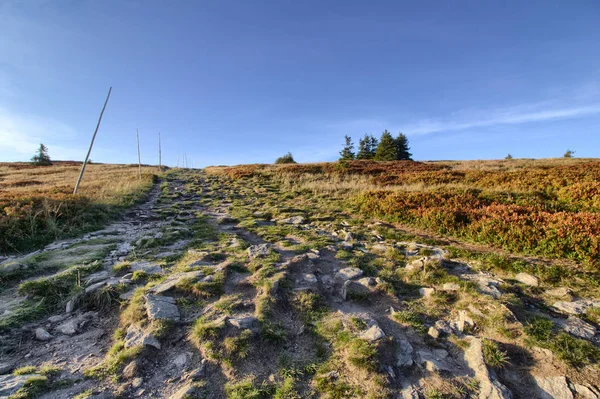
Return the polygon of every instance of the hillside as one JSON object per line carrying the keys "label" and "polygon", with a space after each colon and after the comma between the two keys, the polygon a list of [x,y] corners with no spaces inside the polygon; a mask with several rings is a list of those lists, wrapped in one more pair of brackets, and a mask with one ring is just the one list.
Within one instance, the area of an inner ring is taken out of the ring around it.
{"label": "hillside", "polygon": [[[134,184],[135,170],[109,165],[95,165],[96,190],[88,186],[89,201],[116,205],[122,216],[103,219],[104,228],[56,241],[35,252],[11,256],[0,263],[0,396],[56,398],[88,397],[325,398],[598,398],[600,302],[600,245],[600,161],[593,159],[559,159],[452,162],[362,162],[214,167],[201,170],[176,169],[165,172],[151,189],[151,170],[143,185]],[[0,165],[3,202],[23,198],[51,198],[62,204],[72,200],[61,180],[50,180],[42,169],[18,172],[9,165]],[[142,202],[133,205],[131,193],[146,193]]]}

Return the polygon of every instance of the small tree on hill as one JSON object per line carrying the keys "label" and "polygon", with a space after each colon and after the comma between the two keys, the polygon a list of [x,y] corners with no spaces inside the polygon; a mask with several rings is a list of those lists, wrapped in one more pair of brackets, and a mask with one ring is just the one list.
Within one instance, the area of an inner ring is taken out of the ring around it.
{"label": "small tree on hill", "polygon": [[573,158],[573,157],[575,153],[576,152],[569,149],[563,154],[564,158]]}
{"label": "small tree on hill", "polygon": [[283,156],[276,159],[275,164],[285,164],[296,163],[296,162],[293,158],[292,154],[289,152]]}
{"label": "small tree on hill", "polygon": [[380,161],[392,161],[398,159],[398,148],[396,142],[390,133],[386,129],[382,134],[378,145],[376,151],[375,158],[373,159]]}
{"label": "small tree on hill", "polygon": [[48,150],[46,146],[42,143],[41,143],[39,148],[37,154],[31,158],[31,162],[32,161],[34,165],[43,166],[47,166],[52,165],[51,159],[50,158],[48,154]]}
{"label": "small tree on hill", "polygon": [[345,138],[345,144],[344,148],[340,152],[340,160],[353,160],[355,159],[354,146],[352,142],[350,137],[346,135]]}
{"label": "small tree on hill", "polygon": [[403,133],[399,133],[398,137],[395,140],[396,145],[397,149],[397,159],[400,160],[412,160],[412,154],[409,152],[410,148],[408,145],[408,141],[407,137]]}
{"label": "small tree on hill", "polygon": [[505,157],[506,160],[510,160],[514,158],[513,157],[510,153]]}
{"label": "small tree on hill", "polygon": [[366,134],[363,138],[359,140],[359,149],[355,159],[373,159],[376,153],[376,149],[378,145],[378,141],[375,137],[371,135]]}

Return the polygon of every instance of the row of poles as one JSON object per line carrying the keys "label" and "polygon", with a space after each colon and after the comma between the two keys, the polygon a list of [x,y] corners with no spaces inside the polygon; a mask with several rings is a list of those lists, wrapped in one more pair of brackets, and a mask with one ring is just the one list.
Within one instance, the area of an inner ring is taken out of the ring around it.
{"label": "row of poles", "polygon": [[[97,133],[99,129],[102,118],[108,102],[112,91],[112,87],[110,87],[104,104],[101,112],[87,153],[84,161],[76,184],[74,190],[73,194],[77,194],[78,190],[86,168]],[[136,129],[136,134],[138,158],[139,174],[140,181],[142,177],[142,171],[140,147],[139,134],[139,129]],[[160,132],[158,134],[158,145],[159,167],[159,171],[162,171],[161,137]],[[183,157],[182,167],[187,167],[188,163],[186,154],[184,152]],[[179,168],[179,155],[178,153],[177,166]]]}

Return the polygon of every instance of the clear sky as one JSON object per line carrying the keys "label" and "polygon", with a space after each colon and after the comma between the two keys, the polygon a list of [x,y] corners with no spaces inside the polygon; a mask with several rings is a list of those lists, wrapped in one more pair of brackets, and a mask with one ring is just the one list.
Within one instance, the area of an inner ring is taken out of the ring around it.
{"label": "clear sky", "polygon": [[91,158],[100,162],[136,163],[135,130],[140,129],[143,163],[157,163],[157,133],[163,132],[163,160],[172,166],[183,152],[194,166],[268,162],[290,150],[299,162],[335,160],[347,133],[356,141],[366,132],[379,136],[385,128],[396,134],[401,131],[407,135],[417,160],[503,158],[509,152],[515,157],[555,157],[572,148],[578,157],[600,157],[600,4],[599,0],[433,1],[299,1],[19,0],[0,0],[0,161],[28,160],[42,141],[54,159],[83,159],[109,86],[114,87]]}

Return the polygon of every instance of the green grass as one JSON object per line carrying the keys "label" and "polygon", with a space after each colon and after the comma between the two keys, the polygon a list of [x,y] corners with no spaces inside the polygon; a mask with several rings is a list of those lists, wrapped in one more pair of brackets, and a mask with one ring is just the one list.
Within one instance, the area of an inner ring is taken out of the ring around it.
{"label": "green grass", "polygon": [[506,352],[501,350],[496,342],[488,339],[483,339],[482,343],[483,349],[483,353],[484,359],[487,365],[493,368],[502,368],[510,364],[508,356]]}

